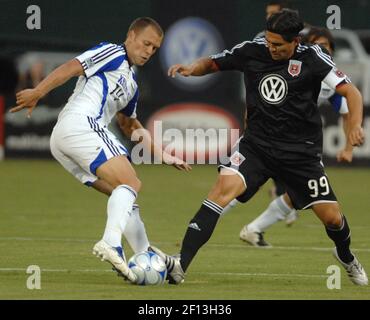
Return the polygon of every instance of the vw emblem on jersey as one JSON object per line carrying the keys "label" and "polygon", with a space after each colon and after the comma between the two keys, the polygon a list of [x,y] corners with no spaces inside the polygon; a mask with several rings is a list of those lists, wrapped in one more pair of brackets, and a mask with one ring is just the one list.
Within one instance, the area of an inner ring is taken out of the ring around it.
{"label": "vw emblem on jersey", "polygon": [[288,71],[290,75],[292,75],[294,77],[299,75],[301,71],[301,68],[302,62],[297,60],[290,60],[289,63]]}
{"label": "vw emblem on jersey", "polygon": [[[224,45],[220,34],[216,27],[206,20],[195,17],[187,17],[176,22],[169,28],[164,39],[160,53],[160,58],[163,70],[166,75],[169,67],[175,64],[189,64],[198,58],[211,55],[221,51]],[[216,74],[199,77],[185,77],[178,75],[174,78],[167,78],[175,84],[185,90],[195,91],[205,89],[217,78]]]}
{"label": "vw emblem on jersey", "polygon": [[277,74],[269,74],[263,78],[260,82],[259,86],[259,90],[260,94],[264,101],[270,104],[278,104],[282,102],[285,98],[288,92],[288,88],[286,80],[281,76]]}

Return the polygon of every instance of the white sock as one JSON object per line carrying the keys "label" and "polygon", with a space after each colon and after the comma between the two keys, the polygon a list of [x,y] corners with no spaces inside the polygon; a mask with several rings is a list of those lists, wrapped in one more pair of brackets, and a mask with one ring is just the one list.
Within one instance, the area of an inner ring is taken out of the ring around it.
{"label": "white sock", "polygon": [[130,217],[130,213],[131,211],[137,195],[135,191],[131,187],[127,185],[118,185],[113,191],[111,195],[108,200],[107,211],[108,216],[105,231],[103,236],[103,240],[107,242],[110,246],[117,247],[122,247],[121,240],[123,231],[126,227],[128,221]]}
{"label": "white sock", "polygon": [[239,202],[237,199],[233,199],[228,205],[224,207],[221,215],[225,215],[225,214],[236,206]]}
{"label": "white sock", "polygon": [[255,232],[261,232],[263,231],[280,220],[284,220],[286,217],[292,210],[286,203],[283,198],[283,194],[277,198],[273,200],[265,211],[247,226],[248,231]]}
{"label": "white sock", "polygon": [[123,234],[134,252],[137,253],[142,251],[146,251],[150,245],[147,236],[144,224],[140,217],[139,208],[138,204],[134,204],[132,208],[130,216],[128,220],[125,228]]}

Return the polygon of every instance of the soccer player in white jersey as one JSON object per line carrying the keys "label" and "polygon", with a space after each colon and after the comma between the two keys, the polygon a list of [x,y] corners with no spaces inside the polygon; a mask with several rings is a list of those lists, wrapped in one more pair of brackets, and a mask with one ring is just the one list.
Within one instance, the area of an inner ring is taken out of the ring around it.
{"label": "soccer player in white jersey", "polygon": [[106,128],[115,116],[123,133],[127,136],[135,139],[139,138],[153,154],[165,163],[174,165],[178,169],[187,171],[191,169],[185,162],[164,152],[151,141],[150,136],[136,118],[136,110],[139,92],[133,66],[143,66],[159,48],[163,39],[163,31],[156,21],[146,16],[135,20],[130,26],[124,44],[101,43],[57,68],[33,89],[21,90],[16,96],[17,106],[9,111],[14,112],[27,108],[29,117],[40,99],[52,90],[60,86],[73,77],[79,77],[73,93],[59,116],[51,136],[50,144],[52,153],[62,166],[80,181],[109,196],[107,208],[108,217],[103,238],[93,247],[93,253],[104,260],[108,261],[120,275],[132,282],[136,282],[136,277],[128,267],[121,242],[122,233],[124,235],[135,252],[147,250],[150,245],[139,212],[138,206],[134,204],[141,186],[141,183],[130,163],[128,151],[110,131]]}
{"label": "soccer player in white jersey", "polygon": [[[240,239],[251,245],[258,247],[266,247],[271,246],[264,238],[264,231],[279,221],[284,220],[289,227],[298,217],[298,213],[293,207],[289,197],[282,185],[282,192],[273,200],[265,211],[250,223],[244,226],[240,232]],[[346,135],[348,125],[348,106],[345,98],[341,96],[323,82],[318,101],[319,106],[328,102],[332,105],[333,109],[341,115],[343,119],[343,129]],[[335,48],[334,40],[329,30],[325,28],[315,27],[311,27],[308,33],[302,39],[302,43],[318,44],[326,49],[332,56]],[[345,147],[337,153],[337,162],[352,162],[353,152],[353,147],[347,140]],[[239,203],[238,202],[235,198],[224,210],[224,214]]]}

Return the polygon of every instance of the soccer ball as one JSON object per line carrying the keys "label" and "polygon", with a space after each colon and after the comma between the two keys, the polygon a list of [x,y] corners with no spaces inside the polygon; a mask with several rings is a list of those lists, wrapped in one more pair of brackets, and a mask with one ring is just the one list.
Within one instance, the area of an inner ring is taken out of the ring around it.
{"label": "soccer ball", "polygon": [[166,279],[167,273],[167,269],[165,263],[162,258],[157,255],[156,253],[147,251],[143,251],[135,254],[129,259],[128,264],[129,267],[138,278],[137,285],[158,285],[163,284]]}

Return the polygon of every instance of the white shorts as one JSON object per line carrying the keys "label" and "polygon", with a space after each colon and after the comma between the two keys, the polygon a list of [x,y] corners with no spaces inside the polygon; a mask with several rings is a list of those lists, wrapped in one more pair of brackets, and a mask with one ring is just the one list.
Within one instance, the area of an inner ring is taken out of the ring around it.
{"label": "white shorts", "polygon": [[100,125],[94,118],[84,115],[68,113],[61,116],[53,130],[50,140],[50,146],[51,152],[54,157],[63,167],[80,181],[89,186],[97,180],[96,171],[98,167],[113,157],[123,155],[129,156],[128,151],[113,134],[107,128]]}

